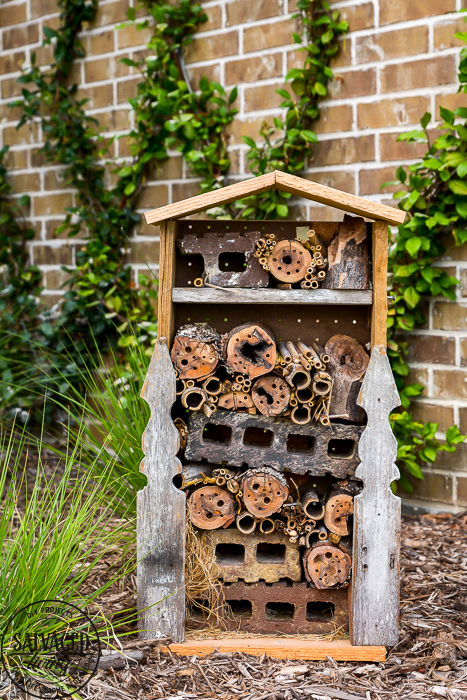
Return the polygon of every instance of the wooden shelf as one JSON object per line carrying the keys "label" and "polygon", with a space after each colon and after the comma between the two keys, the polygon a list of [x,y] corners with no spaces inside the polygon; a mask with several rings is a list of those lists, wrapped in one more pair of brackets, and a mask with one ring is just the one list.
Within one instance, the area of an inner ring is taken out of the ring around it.
{"label": "wooden shelf", "polygon": [[386,658],[386,650],[384,646],[352,646],[349,640],[340,640],[330,641],[313,638],[307,639],[282,638],[278,637],[234,637],[230,638],[189,640],[182,643],[170,644],[171,652],[180,655],[190,655],[205,656],[216,650],[223,652],[241,652],[260,656],[264,653],[274,658],[297,660],[325,660],[327,655],[338,661],[362,661],[383,662]]}
{"label": "wooden shelf", "polygon": [[325,289],[307,290],[297,289],[285,290],[270,288],[251,289],[247,288],[228,288],[222,289],[207,287],[197,288],[175,287],[172,291],[172,301],[176,303],[240,304],[310,304],[371,305],[373,298],[373,290],[335,290]]}

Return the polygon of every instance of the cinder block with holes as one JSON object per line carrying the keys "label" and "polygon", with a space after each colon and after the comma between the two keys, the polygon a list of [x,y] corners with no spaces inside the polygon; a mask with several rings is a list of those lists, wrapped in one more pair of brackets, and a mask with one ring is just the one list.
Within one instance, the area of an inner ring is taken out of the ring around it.
{"label": "cinder block with holes", "polygon": [[210,538],[215,548],[216,562],[219,569],[219,578],[226,582],[235,582],[241,579],[247,582],[256,582],[262,579],[268,583],[278,582],[282,578],[289,578],[294,581],[301,581],[301,568],[299,548],[297,543],[293,543],[282,533],[276,532],[266,535],[255,532],[246,536],[236,529],[231,529],[211,531],[204,536]]}
{"label": "cinder block with holes", "polygon": [[[228,628],[246,632],[270,634],[279,632],[287,634],[329,634],[340,628],[348,631],[348,589],[326,590],[318,590],[302,582],[282,581],[273,585],[268,584],[263,581],[248,584],[242,581],[230,584],[223,583],[222,592],[224,600],[229,606],[232,616],[227,622]],[[203,614],[201,607],[194,606],[192,616],[187,619],[187,627],[200,628],[209,621]]]}
{"label": "cinder block with holes", "polygon": [[211,463],[241,466],[246,463],[251,468],[268,465],[280,471],[288,470],[301,474],[307,473],[318,476],[329,473],[338,478],[353,477],[359,462],[357,445],[365,426],[333,424],[328,427],[313,422],[307,425],[296,425],[284,419],[219,410],[209,418],[200,412],[192,412],[189,421],[189,433],[185,456],[191,460],[206,460]]}

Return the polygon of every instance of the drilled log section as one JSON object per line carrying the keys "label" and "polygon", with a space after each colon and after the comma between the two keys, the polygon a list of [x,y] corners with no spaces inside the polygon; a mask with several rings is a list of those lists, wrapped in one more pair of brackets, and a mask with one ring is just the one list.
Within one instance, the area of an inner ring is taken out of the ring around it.
{"label": "drilled log section", "polygon": [[225,360],[227,365],[232,371],[247,375],[250,380],[270,372],[276,363],[276,345],[272,331],[263,325],[256,323],[247,323],[233,329],[228,335],[226,346],[226,355]]}
{"label": "drilled log section", "polygon": [[267,472],[258,471],[254,473],[248,472],[242,480],[242,485],[243,497],[246,508],[253,516],[261,518],[270,516],[280,510],[289,493],[284,477],[277,472],[277,476]]}
{"label": "drilled log section", "polygon": [[220,395],[218,404],[219,408],[233,411],[246,412],[253,414],[255,414],[257,410],[250,394],[239,391],[235,392],[231,391],[221,396]]}
{"label": "drilled log section", "polygon": [[352,527],[352,517],[354,509],[353,497],[346,492],[333,492],[326,502],[325,507],[324,523],[330,532],[343,537],[350,534]]}
{"label": "drilled log section", "polygon": [[280,282],[292,284],[298,282],[304,278],[311,261],[311,254],[303,245],[295,241],[287,240],[283,240],[276,245],[272,253],[269,257],[268,262],[271,274]]}
{"label": "drilled log section", "polygon": [[338,234],[331,243],[327,250],[328,268],[323,286],[329,289],[370,289],[370,271],[367,241],[367,231],[365,221],[361,218],[346,215],[340,225]]}
{"label": "drilled log section", "polygon": [[320,590],[344,584],[349,577],[351,564],[351,558],[348,553],[344,551],[337,546],[327,543],[319,542],[306,551],[303,559],[303,563],[306,577],[311,582]]}
{"label": "drilled log section", "polygon": [[301,498],[301,503],[303,510],[308,517],[315,521],[320,520],[324,517],[325,509],[320,500],[316,492],[312,489],[305,492]]}
{"label": "drilled log section", "polygon": [[216,369],[219,359],[218,345],[220,338],[217,332],[208,326],[203,326],[199,324],[189,324],[179,329],[174,341],[171,353],[171,358],[180,379],[188,379],[199,380],[208,377]]}
{"label": "drilled log section", "polygon": [[215,485],[208,485],[195,490],[190,496],[188,500],[188,514],[191,521],[195,526],[201,529],[208,530],[216,529],[222,527],[228,527],[235,519],[236,511],[235,504],[235,500],[227,490]]}
{"label": "drilled log section", "polygon": [[261,377],[255,381],[251,391],[251,396],[254,403],[259,412],[266,416],[279,415],[287,408],[291,394],[291,391],[285,380],[274,374]]}
{"label": "drilled log section", "polygon": [[325,351],[330,357],[328,368],[329,372],[333,378],[333,385],[329,413],[330,417],[339,417],[362,424],[365,420],[366,414],[356,403],[361,384],[369,363],[369,357],[363,346],[351,337],[343,335],[335,335],[326,342]]}

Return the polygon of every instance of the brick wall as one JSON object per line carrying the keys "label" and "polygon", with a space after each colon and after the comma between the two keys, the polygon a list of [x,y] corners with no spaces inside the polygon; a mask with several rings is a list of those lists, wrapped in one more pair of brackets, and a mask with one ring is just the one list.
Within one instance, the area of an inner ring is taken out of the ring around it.
{"label": "brick wall", "polygon": [[[440,104],[452,108],[466,101],[456,93],[456,70],[459,58],[459,44],[453,34],[463,26],[462,19],[454,13],[467,5],[466,0],[346,0],[332,4],[351,25],[335,67],[337,74],[328,99],[322,103],[322,116],[316,127],[320,139],[307,178],[389,204],[391,187],[381,193],[380,184],[393,178],[397,165],[410,163],[422,153],[421,147],[396,142],[396,135],[413,127],[426,110],[438,116]],[[274,91],[282,85],[287,71],[303,59],[290,40],[296,24],[292,17],[295,0],[213,0],[204,4],[210,19],[189,49],[187,61],[193,82],[204,74],[228,86],[239,84],[238,106],[239,114],[230,131],[231,181],[242,178],[248,172],[241,134],[256,137],[261,122],[276,115],[281,98]],[[34,49],[41,64],[47,64],[51,53],[40,46],[43,26],[57,26],[56,0],[0,0],[0,123],[2,143],[12,146],[8,159],[15,193],[29,192],[33,198],[27,214],[38,233],[31,247],[32,259],[44,271],[45,297],[51,305],[60,298],[59,288],[65,277],[59,266],[73,263],[78,241],[54,237],[54,229],[63,217],[63,208],[73,202],[73,192],[63,187],[60,168],[46,167],[35,149],[42,137],[39,126],[14,131],[18,112],[5,104],[20,92],[16,79]],[[467,434],[467,245],[457,249],[451,246],[440,264],[462,280],[456,304],[434,299],[427,308],[427,326],[410,336],[413,377],[426,386],[426,396],[416,403],[415,414],[421,419],[439,422],[441,431],[456,421]],[[126,135],[133,122],[127,99],[135,93],[138,78],[119,58],[141,56],[148,34],[129,27],[115,31],[115,26],[124,20],[129,0],[100,0],[97,20],[83,33],[87,56],[76,64],[74,78],[80,83],[82,95],[90,98],[89,109],[111,135],[123,136],[114,142],[114,157],[123,158],[128,154]],[[467,507],[467,446],[461,446],[454,455],[442,454],[434,468],[426,470],[425,480],[418,485],[415,502],[455,508]],[[189,179],[181,157],[174,157],[160,169],[155,169],[138,203],[142,211],[197,194],[197,182]],[[134,238],[140,252],[157,271],[158,229],[141,224]],[[300,202],[295,209],[299,217],[341,218],[339,212]],[[129,255],[136,272],[146,269],[133,250]]]}

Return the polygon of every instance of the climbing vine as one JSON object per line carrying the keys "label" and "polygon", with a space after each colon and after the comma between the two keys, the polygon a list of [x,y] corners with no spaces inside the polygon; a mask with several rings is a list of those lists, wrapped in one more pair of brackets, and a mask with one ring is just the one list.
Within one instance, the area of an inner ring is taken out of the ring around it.
{"label": "climbing vine", "polygon": [[[456,300],[455,287],[459,281],[434,263],[446,251],[442,241],[451,238],[456,246],[467,242],[467,107],[458,108],[453,111],[440,107],[442,123],[438,126],[439,134],[432,140],[428,129],[432,114],[426,113],[421,120],[421,128],[401,135],[398,140],[427,145],[423,159],[407,168],[401,167],[397,170],[397,180],[389,184],[402,187],[394,194],[400,208],[408,213],[407,221],[400,227],[394,244],[390,247],[389,270],[392,275],[391,287],[395,298],[389,312],[389,335],[388,350],[404,410],[392,414],[392,423],[398,442],[398,460],[403,469],[401,484],[408,491],[414,491],[408,475],[423,479],[420,462],[434,463],[439,451],[453,451],[465,438],[454,425],[446,431],[446,443],[442,444],[435,437],[439,425],[434,423],[423,424],[413,420],[410,410],[411,399],[423,393],[423,385],[406,383],[410,368],[406,360],[409,343],[401,338],[401,332],[409,332],[425,323],[421,302],[428,297],[444,297],[452,301]],[[460,91],[467,93],[467,48],[462,48],[459,72]],[[467,33],[459,33],[455,35],[467,44]]]}

